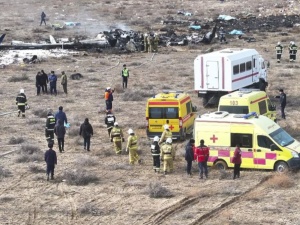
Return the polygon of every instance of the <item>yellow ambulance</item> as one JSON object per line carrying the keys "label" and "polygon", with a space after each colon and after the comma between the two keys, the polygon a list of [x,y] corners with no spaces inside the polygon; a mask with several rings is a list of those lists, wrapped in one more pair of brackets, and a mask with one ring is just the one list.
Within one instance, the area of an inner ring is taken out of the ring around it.
{"label": "yellow ambulance", "polygon": [[186,93],[182,91],[174,91],[166,90],[152,97],[147,100],[146,111],[146,119],[147,123],[146,127],[147,137],[152,138],[155,136],[160,136],[164,130],[162,125],[168,124],[174,138],[182,140],[185,140],[187,134],[192,134],[193,130],[194,121],[196,116],[195,112],[196,110],[192,103],[190,96]]}
{"label": "yellow ambulance", "polygon": [[198,146],[202,138],[208,147],[210,147],[210,155],[208,161],[208,166],[215,166],[220,169],[225,169],[229,167],[234,167],[232,160],[237,143],[241,145],[242,155],[242,161],[241,168],[262,169],[269,169],[281,172],[291,169],[295,169],[300,168],[300,160],[299,156],[300,148],[300,143],[292,137],[275,122],[265,116],[259,115],[253,112],[249,114],[232,114],[222,111],[218,111],[209,114],[205,114],[200,117],[195,119],[194,126],[194,131],[195,145]]}
{"label": "yellow ambulance", "polygon": [[230,93],[221,97],[219,102],[218,111],[226,111],[230,113],[241,114],[247,114],[251,112],[255,112],[260,115],[264,115],[276,122],[276,106],[272,104],[269,98],[265,92],[258,89],[241,89],[241,90]]}

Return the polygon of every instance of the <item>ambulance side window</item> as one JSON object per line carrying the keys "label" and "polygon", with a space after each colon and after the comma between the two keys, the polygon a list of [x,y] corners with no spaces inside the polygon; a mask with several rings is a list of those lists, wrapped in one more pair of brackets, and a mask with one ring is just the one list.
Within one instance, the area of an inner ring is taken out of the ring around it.
{"label": "ambulance side window", "polygon": [[245,72],[246,68],[245,63],[241,63],[243,64],[240,64],[240,73]]}
{"label": "ambulance side window", "polygon": [[249,62],[246,62],[246,69],[247,71],[252,69],[252,66],[251,61],[247,61]]}
{"label": "ambulance side window", "polygon": [[237,144],[240,144],[242,148],[252,148],[252,142],[253,138],[252,136],[254,135],[250,134],[243,134],[235,133],[231,133],[231,147],[236,147]]}
{"label": "ambulance side window", "polygon": [[267,148],[270,149],[271,144],[274,144],[272,140],[270,140],[267,136],[259,135],[257,137],[257,142],[259,147]]}
{"label": "ambulance side window", "polygon": [[267,113],[267,106],[266,101],[262,101],[258,103],[259,107],[259,113],[262,115],[266,113]]}
{"label": "ambulance side window", "polygon": [[233,73],[234,75],[239,74],[239,65],[235,65],[234,67],[233,65]]}
{"label": "ambulance side window", "polygon": [[186,108],[187,114],[190,114],[192,111],[192,107],[191,102],[187,102],[186,104]]}

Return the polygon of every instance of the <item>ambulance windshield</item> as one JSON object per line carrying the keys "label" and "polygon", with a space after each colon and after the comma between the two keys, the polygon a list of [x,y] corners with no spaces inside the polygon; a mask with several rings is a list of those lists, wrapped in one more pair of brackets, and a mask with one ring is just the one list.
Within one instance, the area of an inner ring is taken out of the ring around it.
{"label": "ambulance windshield", "polygon": [[281,128],[280,128],[275,131],[271,133],[270,134],[271,138],[278,144],[283,147],[287,146],[293,143],[294,141],[294,140],[286,131]]}

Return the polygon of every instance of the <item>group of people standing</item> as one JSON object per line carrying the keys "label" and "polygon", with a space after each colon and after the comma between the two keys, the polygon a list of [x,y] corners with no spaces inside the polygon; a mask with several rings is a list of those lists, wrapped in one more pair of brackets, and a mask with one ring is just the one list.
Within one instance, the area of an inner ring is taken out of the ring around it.
{"label": "group of people standing", "polygon": [[[290,62],[294,62],[296,60],[296,56],[298,48],[294,41],[291,41],[288,47],[289,53],[289,60]],[[283,48],[284,48],[282,44],[280,43],[282,42],[278,42],[276,46],[275,46],[277,61],[277,63],[280,63],[281,61],[281,57],[283,53]]]}
{"label": "group of people standing", "polygon": [[[185,159],[187,162],[187,166],[186,170],[188,176],[192,176],[192,171],[191,173],[192,166],[192,162],[195,161],[198,163],[199,171],[199,179],[203,179],[203,174],[207,179],[208,177],[208,171],[207,164],[209,157],[209,152],[210,148],[205,145],[204,144],[204,139],[200,140],[200,145],[196,147],[195,145],[195,141],[194,139],[190,139],[185,148]],[[238,144],[237,143],[232,159],[232,163],[234,163],[234,168],[233,179],[239,178],[240,176],[240,167],[242,162],[240,145]]]}
{"label": "group of people standing", "polygon": [[159,38],[159,35],[157,33],[153,33],[151,32],[149,33],[145,33],[144,36],[144,41],[143,39],[144,45],[144,52],[149,52],[147,53],[156,52],[158,51]]}
{"label": "group of people standing", "polygon": [[[48,94],[47,86],[49,82],[50,94],[53,95],[57,95],[57,82],[58,78],[54,71],[50,71],[52,72],[48,75],[43,71],[45,70],[42,70],[38,72],[36,76],[36,81],[37,95],[40,95],[42,90],[43,94]],[[61,76],[61,84],[63,88],[64,93],[67,94],[67,76],[64,71],[62,71]]]}

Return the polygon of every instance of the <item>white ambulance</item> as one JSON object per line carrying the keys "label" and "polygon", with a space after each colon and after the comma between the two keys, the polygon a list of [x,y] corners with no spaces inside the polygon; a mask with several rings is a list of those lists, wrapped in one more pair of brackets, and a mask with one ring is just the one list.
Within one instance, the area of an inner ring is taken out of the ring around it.
{"label": "white ambulance", "polygon": [[236,90],[247,87],[258,88],[260,83],[258,82],[267,81],[267,64],[260,54],[254,49],[224,49],[222,50],[200,55],[194,60],[194,89],[198,92],[198,96],[203,98],[203,106],[212,105],[217,105],[220,97],[223,95]]}

